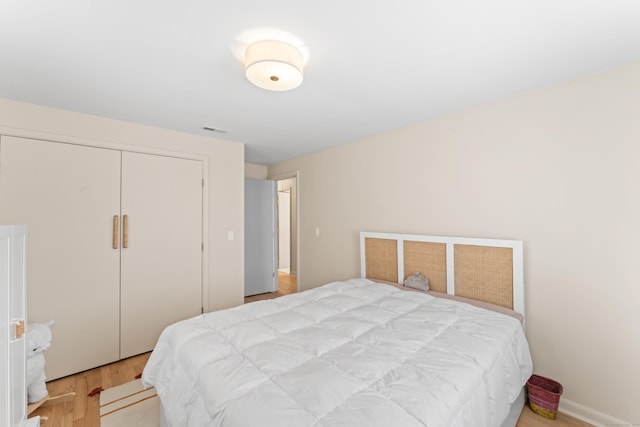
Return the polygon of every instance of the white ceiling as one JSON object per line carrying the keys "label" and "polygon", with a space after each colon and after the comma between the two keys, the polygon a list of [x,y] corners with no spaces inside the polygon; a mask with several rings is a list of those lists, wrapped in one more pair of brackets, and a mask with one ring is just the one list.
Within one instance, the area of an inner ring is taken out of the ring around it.
{"label": "white ceiling", "polygon": [[[640,60],[640,0],[318,0],[0,0],[0,97],[56,107],[245,143],[246,162],[269,164],[534,89],[549,86]],[[270,92],[253,86],[245,79],[241,60],[245,45],[263,36],[295,42],[309,53],[302,86],[290,92]],[[204,131],[203,126],[224,129],[227,133]]]}

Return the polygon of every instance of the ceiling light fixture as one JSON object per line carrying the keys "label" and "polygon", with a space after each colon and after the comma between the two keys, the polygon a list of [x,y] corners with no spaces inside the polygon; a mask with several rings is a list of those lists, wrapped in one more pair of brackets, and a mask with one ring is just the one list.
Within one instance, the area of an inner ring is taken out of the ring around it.
{"label": "ceiling light fixture", "polygon": [[274,40],[264,40],[252,43],[246,48],[245,55],[245,70],[248,80],[255,85],[261,88],[274,91],[285,91],[293,89],[299,86],[303,80],[303,57],[300,51],[295,47],[285,42]]}

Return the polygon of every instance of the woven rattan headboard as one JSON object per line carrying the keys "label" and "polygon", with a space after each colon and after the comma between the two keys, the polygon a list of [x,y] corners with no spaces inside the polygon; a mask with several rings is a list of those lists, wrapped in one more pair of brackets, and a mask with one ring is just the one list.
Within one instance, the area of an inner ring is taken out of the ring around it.
{"label": "woven rattan headboard", "polygon": [[361,260],[361,276],[366,278],[384,280],[401,284],[408,275],[419,271],[429,278],[431,290],[461,296],[506,307],[524,315],[523,250],[521,241],[399,234],[367,232],[360,232]]}

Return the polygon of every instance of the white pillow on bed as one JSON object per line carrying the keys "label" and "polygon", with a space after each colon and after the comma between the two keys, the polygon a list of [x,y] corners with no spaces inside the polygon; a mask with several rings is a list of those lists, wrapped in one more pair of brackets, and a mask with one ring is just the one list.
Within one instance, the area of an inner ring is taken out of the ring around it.
{"label": "white pillow on bed", "polygon": [[429,281],[421,272],[417,272],[412,275],[408,276],[404,282],[404,286],[407,287],[420,290],[425,291],[425,292],[429,290]]}

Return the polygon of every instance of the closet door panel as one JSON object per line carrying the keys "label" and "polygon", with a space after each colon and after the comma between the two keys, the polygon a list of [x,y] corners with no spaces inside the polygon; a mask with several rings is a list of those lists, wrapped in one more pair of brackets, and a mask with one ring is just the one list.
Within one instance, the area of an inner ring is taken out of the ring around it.
{"label": "closet door panel", "polygon": [[29,230],[28,259],[28,322],[37,323],[55,320],[52,347],[45,353],[47,379],[54,379],[115,361],[119,355],[119,250],[112,248],[112,232],[113,216],[119,214],[120,198],[120,151],[20,138],[2,136],[0,140],[0,223],[26,224]]}
{"label": "closet door panel", "polygon": [[136,153],[124,152],[122,167],[122,216],[127,215],[128,229],[128,247],[121,249],[121,359],[152,350],[160,334],[165,327],[175,322],[201,313],[202,299],[202,165],[200,161]]}

